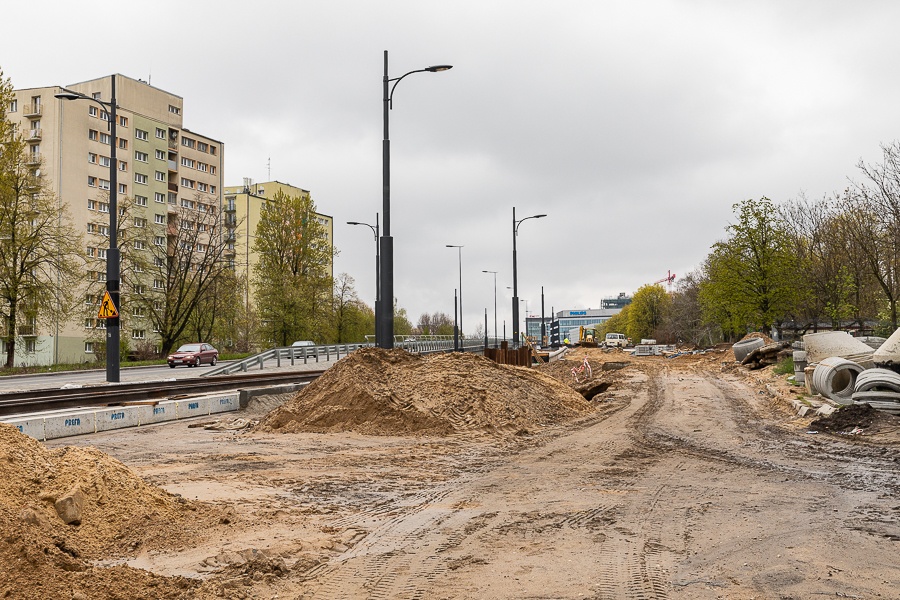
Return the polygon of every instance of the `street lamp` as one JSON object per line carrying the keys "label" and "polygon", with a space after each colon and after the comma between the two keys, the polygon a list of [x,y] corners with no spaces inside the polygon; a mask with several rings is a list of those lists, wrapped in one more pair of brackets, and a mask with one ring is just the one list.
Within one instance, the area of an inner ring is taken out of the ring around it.
{"label": "street lamp", "polygon": [[449,245],[449,244],[445,247],[452,248],[457,248],[459,255],[459,326],[460,334],[462,337],[463,327],[463,316],[462,276],[461,253],[461,249],[465,246],[459,245]]}
{"label": "street lamp", "polygon": [[398,83],[408,75],[421,72],[438,72],[451,69],[452,65],[438,65],[411,71],[397,78],[388,78],[388,51],[384,50],[383,103],[383,123],[384,127],[383,150],[383,214],[384,234],[380,239],[381,281],[379,287],[382,298],[380,315],[376,313],[376,339],[379,338],[378,332],[380,326],[380,348],[393,349],[393,303],[394,299],[393,282],[393,239],[390,233],[390,152],[389,129],[389,112],[392,108],[392,95]]}
{"label": "street lamp", "polygon": [[497,281],[496,277],[498,272],[494,271],[487,270],[483,270],[482,272],[492,274],[494,275],[494,335],[495,347],[497,347]]}
{"label": "street lamp", "polygon": [[[117,173],[118,169],[117,152],[117,115],[116,92],[116,76],[114,73],[111,77],[111,95],[109,103],[80,93],[68,90],[55,94],[55,98],[67,100],[77,100],[84,99],[98,103],[104,111],[108,106],[110,141],[110,157],[109,178],[110,182],[109,199],[109,248],[107,252],[106,275],[106,289],[117,312],[121,312],[119,293],[120,277],[120,260],[117,239],[117,221],[118,217],[117,200]],[[107,382],[120,382],[120,327],[119,316],[106,319],[107,344],[106,351],[106,364]]]}
{"label": "street lamp", "polygon": [[513,336],[516,349],[519,345],[519,307],[517,289],[517,261],[516,238],[519,225],[526,220],[546,217],[546,214],[541,214],[530,216],[516,221],[515,210],[513,206],[513,297],[512,301],[513,319]]}
{"label": "street lamp", "polygon": [[375,345],[379,347],[379,329],[377,321],[377,317],[379,313],[381,301],[380,286],[380,264],[379,241],[379,216],[376,212],[376,223],[373,227],[371,224],[359,222],[347,222],[348,225],[360,225],[368,227],[373,231],[375,239],[376,251],[376,283],[375,306],[374,308],[376,317],[375,330]]}

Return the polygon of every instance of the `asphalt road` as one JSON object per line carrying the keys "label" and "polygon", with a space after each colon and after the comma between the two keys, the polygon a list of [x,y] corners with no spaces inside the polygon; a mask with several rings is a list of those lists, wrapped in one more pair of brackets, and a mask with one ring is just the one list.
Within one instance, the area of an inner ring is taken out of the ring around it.
{"label": "asphalt road", "polygon": [[[25,390],[46,389],[56,389],[76,386],[81,387],[103,385],[107,385],[105,369],[84,371],[73,371],[57,373],[35,374],[0,377],[0,393]],[[166,365],[160,366],[123,368],[120,372],[120,382],[127,383],[180,380],[199,377],[213,369],[208,364],[197,367],[181,367],[171,368]],[[334,356],[329,363],[323,356],[318,363],[311,359],[305,366],[300,360],[293,367],[286,361],[282,361],[282,367],[277,367],[274,359],[265,363],[265,370],[312,370],[324,368],[337,362]],[[228,364],[226,360],[218,365]]]}

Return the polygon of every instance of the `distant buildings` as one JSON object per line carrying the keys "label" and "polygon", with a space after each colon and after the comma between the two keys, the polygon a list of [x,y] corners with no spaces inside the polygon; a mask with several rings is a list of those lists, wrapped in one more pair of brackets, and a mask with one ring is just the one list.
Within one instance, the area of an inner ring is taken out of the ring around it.
{"label": "distant buildings", "polygon": [[[626,305],[630,304],[632,298],[621,292],[617,297],[604,298],[601,303],[602,308],[596,309],[575,309],[558,311],[553,315],[545,315],[544,320],[548,337],[550,333],[550,325],[553,320],[558,320],[561,339],[567,336],[570,331],[581,326],[595,325],[604,322],[620,312]],[[527,314],[526,319],[526,335],[534,339],[540,339],[541,333],[541,315]]]}

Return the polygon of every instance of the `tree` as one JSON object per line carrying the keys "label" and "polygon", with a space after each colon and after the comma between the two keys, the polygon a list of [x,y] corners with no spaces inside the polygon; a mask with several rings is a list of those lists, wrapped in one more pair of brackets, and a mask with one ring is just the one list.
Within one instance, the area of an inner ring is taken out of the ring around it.
{"label": "tree", "polygon": [[16,133],[6,114],[12,95],[12,85],[0,72],[0,184],[0,316],[4,324],[2,338],[6,344],[6,367],[14,366],[17,339],[24,335],[36,335],[38,326],[58,322],[66,322],[74,307],[75,295],[82,269],[80,259],[82,240],[70,223],[67,206],[52,192],[40,173],[40,156],[31,153],[23,137]]}
{"label": "tree", "polygon": [[290,196],[279,190],[263,207],[252,248],[260,258],[254,268],[253,281],[256,292],[256,303],[266,337],[273,343],[286,347],[296,339],[322,340],[328,336],[332,287],[330,268],[333,257],[324,226],[315,218],[316,206],[309,195]]}
{"label": "tree", "polygon": [[662,333],[660,329],[671,305],[671,299],[664,288],[659,283],[641,286],[634,295],[627,316],[627,335],[635,340],[657,337]]}
{"label": "tree", "polygon": [[183,341],[210,341],[198,337],[211,334],[217,321],[216,296],[234,282],[234,276],[230,265],[224,257],[226,244],[219,226],[219,209],[214,198],[197,194],[192,201],[183,201],[182,206],[169,210],[165,236],[160,236],[157,231],[141,226],[133,226],[126,234],[127,243],[122,246],[134,248],[137,240],[141,251],[133,253],[132,263],[133,278],[123,279],[130,291],[126,300],[139,308],[160,336],[161,351],[164,356]]}
{"label": "tree", "polygon": [[355,342],[363,342],[367,334],[373,335],[375,326],[374,317],[374,311],[359,299],[353,285],[354,279],[346,273],[342,273],[334,280],[333,303],[333,331],[332,339],[338,343]]}
{"label": "tree", "polygon": [[436,312],[432,314],[423,313],[419,318],[417,326],[418,332],[425,335],[453,335],[454,323],[452,317],[445,313],[441,312]]}
{"label": "tree", "polygon": [[706,319],[718,323],[724,331],[735,335],[740,334],[747,328],[768,330],[774,323],[782,321],[797,305],[795,278],[797,265],[786,229],[778,220],[774,205],[764,197],[759,200],[747,200],[733,205],[738,218],[737,223],[727,226],[729,238],[714,245],[705,265],[707,279],[701,284],[700,297]]}
{"label": "tree", "polygon": [[696,346],[702,346],[711,345],[721,340],[721,330],[714,324],[704,320],[700,303],[699,292],[703,276],[701,272],[696,271],[683,276],[680,280],[661,328],[664,333],[661,337],[675,341],[686,342]]}

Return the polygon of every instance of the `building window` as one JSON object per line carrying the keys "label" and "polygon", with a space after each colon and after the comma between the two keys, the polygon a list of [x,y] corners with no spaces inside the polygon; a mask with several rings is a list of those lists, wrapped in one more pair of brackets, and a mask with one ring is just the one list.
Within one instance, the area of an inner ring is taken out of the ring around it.
{"label": "building window", "polygon": [[166,220],[165,215],[159,214],[155,214],[155,223],[158,224],[165,224]]}
{"label": "building window", "polygon": [[156,137],[160,139],[166,139],[166,130],[161,128],[156,128]]}
{"label": "building window", "polygon": [[91,187],[96,187],[97,185],[97,178],[93,176],[88,176],[88,185]]}
{"label": "building window", "polygon": [[192,139],[187,137],[182,137],[182,145],[186,147],[194,149],[195,145],[195,140]]}
{"label": "building window", "polygon": [[161,236],[155,236],[154,240],[154,244],[157,246],[163,246],[165,243],[165,238]]}
{"label": "building window", "polygon": [[216,155],[216,147],[212,145],[210,147],[210,154],[215,155]]}
{"label": "building window", "polygon": [[135,204],[139,206],[147,206],[148,201],[147,197],[136,195],[135,198]]}
{"label": "building window", "polygon": [[195,167],[195,161],[192,159],[186,157],[182,157],[181,160],[181,165],[186,167],[193,168]]}
{"label": "building window", "polygon": [[154,279],[153,285],[154,289],[163,289],[164,287],[164,281],[160,279]]}
{"label": "building window", "polygon": [[119,116],[119,126],[123,127],[127,127],[128,125],[128,120],[127,118],[123,116]]}
{"label": "building window", "polygon": [[205,253],[206,252],[207,246],[204,244],[197,244],[196,251],[197,249],[197,252]]}
{"label": "building window", "polygon": [[127,195],[127,185],[123,183],[119,183],[121,184],[118,184],[118,193],[125,195]]}
{"label": "building window", "polygon": [[155,177],[156,181],[164,182],[168,180],[167,179],[165,172],[156,171],[155,173]]}
{"label": "building window", "polygon": [[90,199],[88,199],[88,209],[91,210],[96,210],[97,208],[97,204],[96,200]]}
{"label": "building window", "polygon": [[89,153],[89,155],[88,162],[92,164],[97,164],[98,159],[98,155],[94,153]]}
{"label": "building window", "polygon": [[155,196],[154,198],[156,203],[165,203],[165,193],[155,192]]}
{"label": "building window", "polygon": [[210,188],[210,193],[212,194],[216,194],[216,187],[215,185],[211,185]]}
{"label": "building window", "polygon": [[145,337],[145,330],[132,330],[132,338],[135,339],[144,339]]}
{"label": "building window", "polygon": [[96,248],[91,247],[87,247],[87,256],[90,257],[95,257],[96,253]]}
{"label": "building window", "polygon": [[216,173],[216,166],[214,165],[210,165],[209,169],[211,170],[209,171],[211,175],[215,175]]}
{"label": "building window", "polygon": [[173,105],[169,105],[168,110],[169,108],[169,112],[178,115],[182,114],[181,113],[181,111],[179,107]]}
{"label": "building window", "polygon": [[99,211],[104,213],[108,213],[109,211],[109,203],[105,202],[99,202],[98,205]]}
{"label": "building window", "polygon": [[135,182],[139,184],[147,184],[148,179],[147,175],[139,173],[135,173]]}
{"label": "building window", "polygon": [[119,171],[122,172],[126,172],[127,170],[127,162],[123,161],[119,161]]}
{"label": "building window", "polygon": [[89,140],[96,141],[98,141],[98,131],[96,130],[89,130]]}
{"label": "building window", "polygon": [[17,112],[17,99],[13,99],[10,103],[9,110],[9,112],[13,113]]}
{"label": "building window", "polygon": [[197,149],[200,151],[204,152],[208,152],[209,147],[207,143],[201,142],[198,141],[198,144]]}
{"label": "building window", "polygon": [[145,245],[144,241],[140,240],[135,240],[134,243],[134,249],[138,250],[142,250],[145,249]]}
{"label": "building window", "polygon": [[135,151],[134,157],[136,161],[144,162],[148,162],[148,154],[143,152],[137,151]]}
{"label": "building window", "polygon": [[133,289],[134,293],[139,294],[144,294],[145,292],[145,286],[141,284],[134,284]]}
{"label": "building window", "polygon": [[194,189],[195,185],[195,181],[182,177],[181,180],[181,186],[187,188]]}
{"label": "building window", "polygon": [[166,160],[167,158],[165,151],[157,149],[155,152],[155,155],[156,159],[161,160]]}
{"label": "building window", "polygon": [[197,187],[198,191],[203,192],[207,192],[208,188],[207,184],[202,182],[198,182]]}
{"label": "building window", "polygon": [[145,311],[144,307],[137,306],[132,308],[132,316],[136,316],[141,317],[145,315]]}
{"label": "building window", "polygon": [[85,341],[84,344],[84,349],[85,353],[92,354],[94,353],[94,342],[89,341]]}
{"label": "building window", "polygon": [[110,188],[110,181],[102,179],[99,179],[99,188],[105,190],[109,190]]}
{"label": "building window", "polygon": [[120,149],[127,150],[128,146],[128,142],[127,140],[122,138],[118,138],[118,145]]}
{"label": "building window", "polygon": [[109,134],[103,133],[101,132],[99,136],[100,140],[99,141],[104,144],[109,145],[110,145],[111,141],[111,137]]}
{"label": "building window", "polygon": [[154,266],[157,267],[164,267],[165,265],[165,261],[161,258],[157,256],[154,256]]}
{"label": "building window", "polygon": [[148,132],[144,130],[139,129],[135,129],[135,138],[140,140],[147,141],[148,139]]}
{"label": "building window", "polygon": [[100,166],[107,167],[107,169],[110,165],[110,157],[100,156],[99,158],[99,162]]}
{"label": "building window", "polygon": [[147,220],[143,218],[138,217],[134,217],[134,226],[138,228],[143,228],[146,226]]}
{"label": "building window", "polygon": [[88,108],[89,112],[89,116],[96,118],[98,115],[98,107],[91,105]]}

